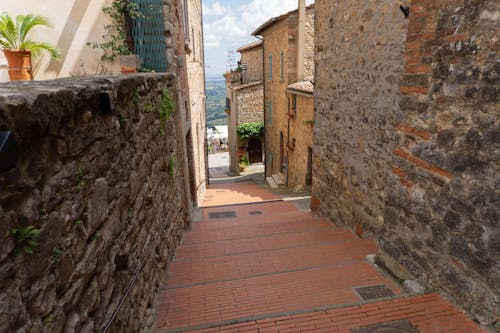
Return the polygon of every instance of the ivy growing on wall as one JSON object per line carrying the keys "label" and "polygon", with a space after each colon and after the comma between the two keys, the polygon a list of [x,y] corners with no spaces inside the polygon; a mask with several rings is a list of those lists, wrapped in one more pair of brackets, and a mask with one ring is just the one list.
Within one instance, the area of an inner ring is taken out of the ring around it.
{"label": "ivy growing on wall", "polygon": [[111,18],[112,22],[104,27],[107,33],[101,37],[106,41],[100,42],[86,43],[95,49],[99,48],[104,51],[102,58],[103,61],[113,61],[118,55],[128,55],[132,53],[127,44],[127,33],[125,25],[125,21],[127,17],[133,20],[143,15],[140,12],[137,5],[134,1],[126,0],[113,0],[112,5],[102,8],[103,12]]}
{"label": "ivy growing on wall", "polygon": [[240,140],[240,141],[244,141],[248,140],[252,138],[260,138],[264,136],[264,123],[262,122],[248,122],[250,123],[245,123],[238,126],[237,130],[237,134]]}

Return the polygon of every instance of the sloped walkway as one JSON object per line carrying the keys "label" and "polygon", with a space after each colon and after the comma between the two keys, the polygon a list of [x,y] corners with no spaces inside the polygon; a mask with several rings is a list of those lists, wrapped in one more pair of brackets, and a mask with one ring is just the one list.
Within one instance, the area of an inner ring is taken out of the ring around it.
{"label": "sloped walkway", "polygon": [[[388,279],[365,260],[366,255],[376,252],[377,248],[373,239],[360,239],[348,229],[335,227],[328,221],[300,211],[292,204],[281,201],[255,184],[246,182],[218,185],[209,189],[206,206],[215,206],[204,208],[202,221],[193,223],[192,231],[186,233],[182,244],[177,250],[175,259],[170,265],[165,286],[160,295],[156,332],[353,332],[357,333],[408,332],[482,332],[460,310],[436,294],[409,296],[396,284]],[[364,301],[356,287],[382,286],[394,296]],[[393,330],[376,330],[371,325],[385,322]],[[359,327],[370,327],[358,332]]]}

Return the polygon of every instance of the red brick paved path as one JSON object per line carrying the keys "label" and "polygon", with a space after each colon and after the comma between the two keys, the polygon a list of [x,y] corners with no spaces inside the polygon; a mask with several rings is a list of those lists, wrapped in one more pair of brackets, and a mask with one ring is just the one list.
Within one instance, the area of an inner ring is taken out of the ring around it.
{"label": "red brick paved path", "polygon": [[[252,183],[233,183],[211,188],[208,207],[218,202],[239,204],[249,199],[253,204],[204,208],[202,222],[193,223],[192,231],[186,233],[183,243],[177,250],[175,259],[170,265],[165,289],[161,291],[156,328],[157,332],[348,332],[352,329],[406,318],[421,332],[480,332],[479,328],[459,310],[436,294],[409,297],[400,288],[366,262],[365,257],[378,249],[372,239],[360,239],[347,229],[334,227],[327,221],[303,212],[286,202],[262,202],[277,198]],[[395,293],[394,299],[365,302],[357,295],[352,288],[384,284]],[[238,217],[230,219],[208,219],[208,212],[235,211]],[[260,215],[250,215],[258,210]]]}

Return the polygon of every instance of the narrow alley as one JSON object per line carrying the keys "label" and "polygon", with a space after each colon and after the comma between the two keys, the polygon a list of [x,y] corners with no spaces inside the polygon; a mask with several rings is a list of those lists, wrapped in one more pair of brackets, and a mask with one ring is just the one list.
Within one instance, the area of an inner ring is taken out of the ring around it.
{"label": "narrow alley", "polygon": [[326,219],[319,218],[278,197],[252,181],[215,184],[208,188],[201,220],[193,223],[192,230],[186,233],[169,268],[159,299],[156,332],[323,332],[480,332],[479,328],[460,310],[437,294],[413,295],[407,294],[402,287],[368,262],[365,257],[378,251],[376,244],[372,238],[361,239],[347,228],[338,228]]}

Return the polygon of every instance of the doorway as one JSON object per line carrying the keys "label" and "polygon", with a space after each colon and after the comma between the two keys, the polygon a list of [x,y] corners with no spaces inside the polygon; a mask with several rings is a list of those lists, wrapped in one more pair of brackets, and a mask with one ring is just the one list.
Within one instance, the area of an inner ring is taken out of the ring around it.
{"label": "doorway", "polygon": [[308,147],[307,162],[306,184],[306,186],[311,186],[312,184],[312,171],[313,155],[313,151],[311,147]]}
{"label": "doorway", "polygon": [[256,138],[249,139],[248,146],[249,162],[252,163],[261,163],[262,161],[262,143],[260,139]]}

